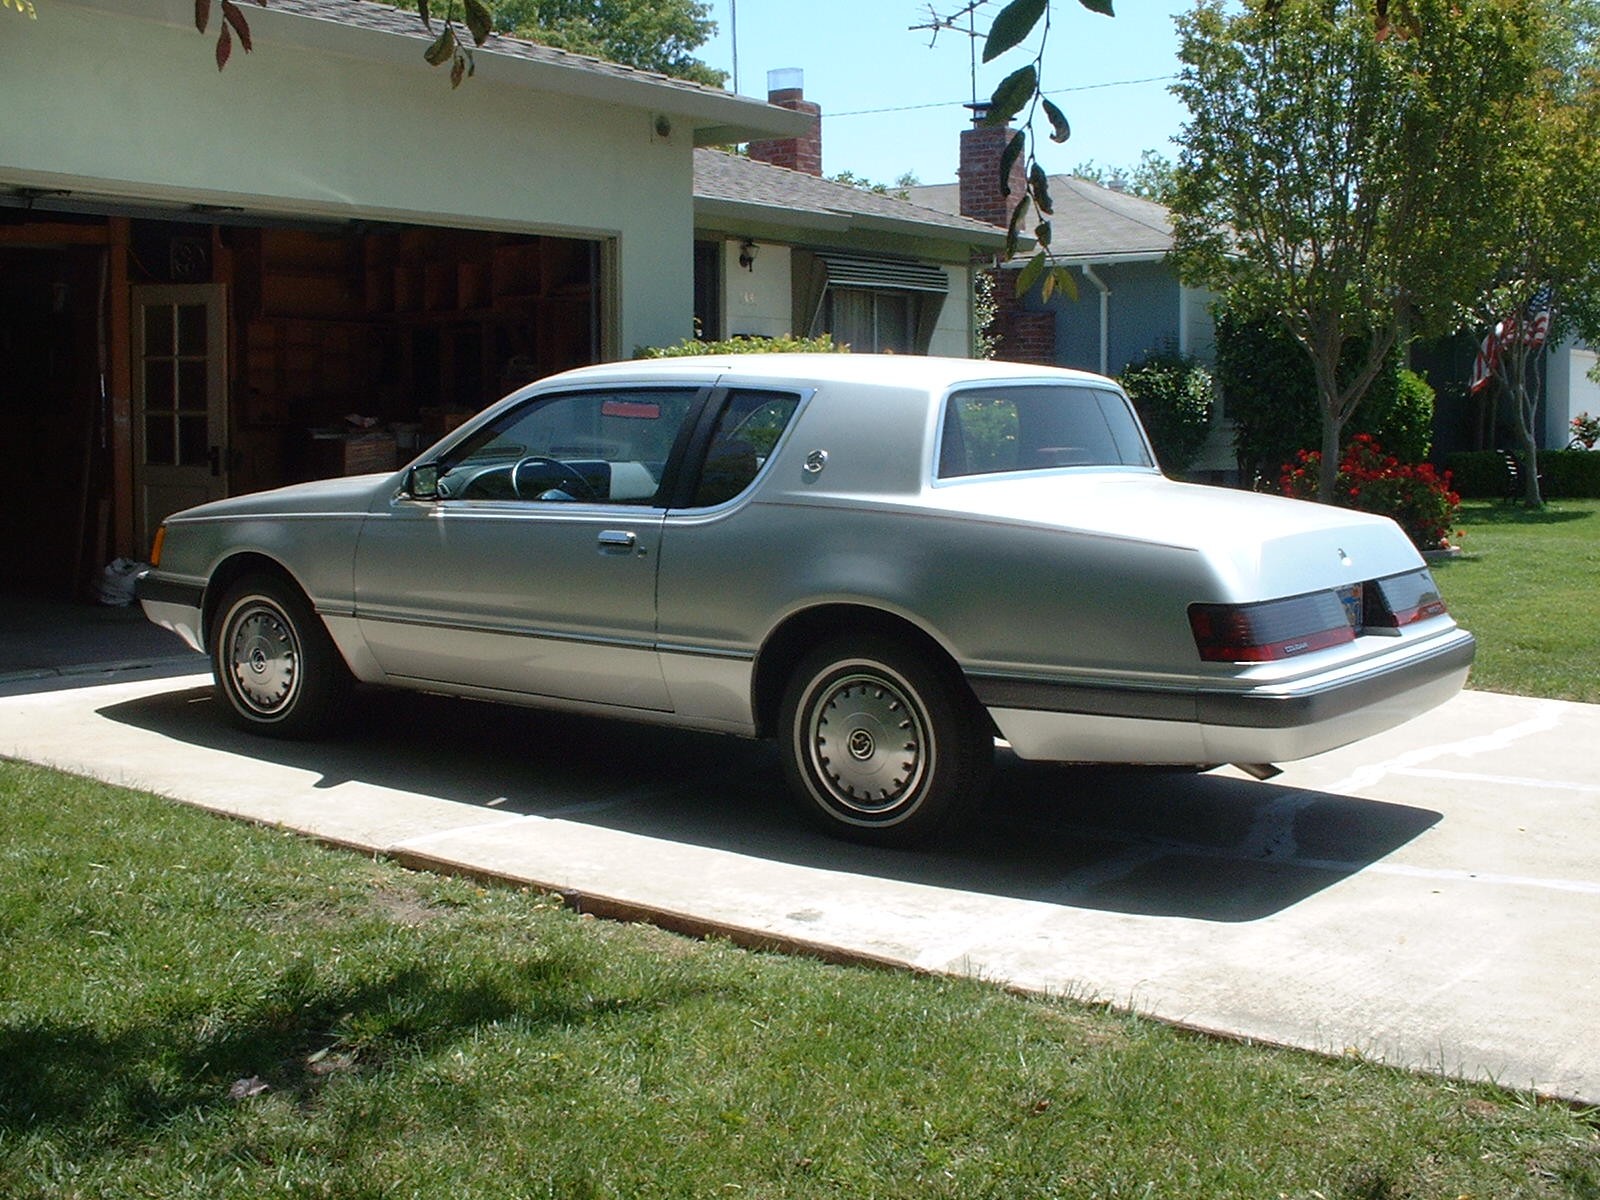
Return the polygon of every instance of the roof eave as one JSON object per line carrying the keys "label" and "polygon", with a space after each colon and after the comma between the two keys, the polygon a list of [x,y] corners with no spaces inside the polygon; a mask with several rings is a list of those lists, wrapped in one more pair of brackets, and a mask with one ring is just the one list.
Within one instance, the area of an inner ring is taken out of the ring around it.
{"label": "roof eave", "polygon": [[[562,56],[569,61],[542,61],[496,51],[495,38],[473,50],[475,73],[471,83],[521,87],[666,115],[689,124],[695,145],[725,144],[757,138],[798,136],[811,127],[811,117],[757,100],[608,63],[609,70],[593,70],[582,55]],[[333,19],[252,6],[247,15],[259,43],[314,50],[351,58],[402,65],[421,74],[428,70],[422,56],[427,45],[425,37],[345,24]],[[62,0],[90,8],[193,30],[193,6],[185,0]]]}

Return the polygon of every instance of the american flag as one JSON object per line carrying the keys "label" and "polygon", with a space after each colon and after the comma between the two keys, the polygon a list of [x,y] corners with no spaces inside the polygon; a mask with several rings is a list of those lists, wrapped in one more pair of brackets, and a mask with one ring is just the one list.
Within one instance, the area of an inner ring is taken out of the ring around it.
{"label": "american flag", "polygon": [[1505,324],[1500,321],[1485,336],[1476,355],[1472,373],[1468,384],[1469,394],[1475,394],[1480,391],[1492,381],[1499,356]]}
{"label": "american flag", "polygon": [[1546,284],[1536,291],[1525,307],[1522,320],[1522,339],[1524,344],[1534,349],[1542,347],[1548,334],[1552,313],[1553,288]]}
{"label": "american flag", "polygon": [[1535,292],[1519,315],[1513,315],[1498,323],[1485,336],[1477,353],[1468,386],[1469,392],[1475,394],[1492,381],[1502,348],[1519,342],[1535,351],[1543,346],[1547,338],[1552,314],[1553,287],[1545,284]]}

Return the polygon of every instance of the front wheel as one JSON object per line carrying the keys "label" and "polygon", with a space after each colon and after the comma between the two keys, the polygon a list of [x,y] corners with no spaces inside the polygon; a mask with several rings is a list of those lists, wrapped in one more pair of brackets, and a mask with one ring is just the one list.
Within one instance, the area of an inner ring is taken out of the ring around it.
{"label": "front wheel", "polygon": [[307,599],[291,584],[272,575],[249,575],[232,586],[220,602],[211,656],[214,678],[235,723],[248,730],[283,737],[305,737],[324,729],[351,682],[348,669]]}
{"label": "front wheel", "polygon": [[883,845],[908,845],[926,841],[955,826],[976,805],[993,758],[993,742],[985,715],[957,676],[940,669],[922,655],[890,640],[860,638],[835,641],[821,646],[802,661],[788,684],[781,709],[780,734],[786,780],[809,816],[829,831],[852,839]]}

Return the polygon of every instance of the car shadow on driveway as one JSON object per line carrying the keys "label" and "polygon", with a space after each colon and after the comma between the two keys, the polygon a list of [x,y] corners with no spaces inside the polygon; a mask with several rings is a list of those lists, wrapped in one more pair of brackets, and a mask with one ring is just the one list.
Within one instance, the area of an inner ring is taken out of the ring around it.
{"label": "car shadow on driveway", "polygon": [[594,718],[407,693],[359,692],[338,736],[324,741],[289,742],[243,733],[227,722],[208,684],[108,706],[99,715],[183,742],[317,775],[319,789],[353,781],[516,814],[554,818],[797,865],[1088,909],[1219,922],[1250,922],[1281,911],[1382,859],[1435,825],[1442,814],[1418,807],[1291,788],[1226,775],[1027,763],[1002,750],[992,790],[973,824],[947,843],[909,852],[852,845],[815,831],[790,804],[772,744]]}

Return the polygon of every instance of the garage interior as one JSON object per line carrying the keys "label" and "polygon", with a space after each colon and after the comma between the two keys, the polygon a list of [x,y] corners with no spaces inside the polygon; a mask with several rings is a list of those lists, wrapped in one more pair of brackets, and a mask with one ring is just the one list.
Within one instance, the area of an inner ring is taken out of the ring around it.
{"label": "garage interior", "polygon": [[0,417],[8,430],[11,503],[0,540],[5,591],[55,599],[84,599],[106,563],[118,555],[142,559],[159,518],[199,497],[237,494],[317,477],[392,469],[471,414],[523,382],[601,359],[607,351],[602,289],[604,244],[586,239],[359,222],[311,224],[216,213],[73,212],[64,201],[48,211],[31,196],[24,207],[0,207]]}

